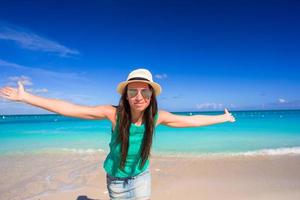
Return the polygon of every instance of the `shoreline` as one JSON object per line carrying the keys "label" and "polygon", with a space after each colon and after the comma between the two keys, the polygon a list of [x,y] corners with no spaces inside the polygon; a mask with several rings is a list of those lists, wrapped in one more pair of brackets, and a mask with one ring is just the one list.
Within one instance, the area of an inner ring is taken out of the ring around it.
{"label": "shoreline", "polygon": [[[286,147],[270,148],[253,150],[237,152],[223,152],[219,153],[207,152],[171,152],[167,151],[163,152],[157,151],[152,151],[152,155],[155,157],[172,157],[195,158],[214,157],[218,158],[219,157],[228,157],[251,156],[276,156],[283,155],[281,156],[288,155],[300,155],[300,146],[294,146],[290,147]],[[99,154],[102,156],[108,155],[109,151],[102,149],[87,149],[65,148],[49,148],[51,149],[32,150],[28,151],[24,151],[4,152],[0,153],[0,158],[3,156],[28,156],[32,155],[55,154],[76,154],[80,155],[91,154]]]}
{"label": "shoreline", "polygon": [[[293,109],[289,108],[283,109],[285,108],[277,109],[273,109],[267,108],[269,109],[233,109],[229,111],[232,112],[251,112],[268,111],[300,111],[300,109],[298,108]],[[209,113],[207,112],[213,113],[217,113],[225,111],[222,109],[219,110],[203,110],[185,111],[171,111],[169,112],[176,113]],[[49,115],[58,115],[62,116],[62,115],[50,112],[51,113],[41,113],[23,114],[4,114],[0,115],[1,116],[29,116],[40,115],[44,116]],[[72,118],[71,116],[70,118]]]}
{"label": "shoreline", "polygon": [[[300,166],[300,155],[294,155],[266,155],[244,156],[224,156],[186,157],[182,156],[172,157],[169,156],[153,155],[150,164],[150,169],[152,177],[152,199],[220,199],[221,196],[224,199],[300,199],[300,173],[298,173],[298,166]],[[102,152],[98,153],[84,153],[80,154],[67,152],[69,153],[45,153],[30,155],[1,156],[1,161],[0,170],[2,175],[0,179],[0,190],[3,199],[10,199],[17,200],[21,199],[34,200],[48,200],[53,199],[76,200],[85,196],[91,199],[97,200],[108,199],[108,194],[106,188],[106,184],[105,173],[102,167],[106,154]]]}

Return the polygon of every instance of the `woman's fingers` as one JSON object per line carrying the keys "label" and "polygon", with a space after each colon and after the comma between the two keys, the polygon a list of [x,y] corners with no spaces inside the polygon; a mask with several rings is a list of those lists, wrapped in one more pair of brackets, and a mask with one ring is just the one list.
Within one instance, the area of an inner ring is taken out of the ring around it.
{"label": "woman's fingers", "polygon": [[0,95],[3,96],[6,94],[4,92],[1,88],[0,93]]}
{"label": "woman's fingers", "polygon": [[18,87],[14,88],[15,87],[11,87],[5,86],[7,87],[0,88],[0,91],[1,97],[11,100],[19,101],[24,93],[25,92],[24,87],[22,81],[18,81]]}
{"label": "woman's fingers", "polygon": [[13,92],[14,91],[10,88],[6,88],[5,87],[4,92],[9,93]]}
{"label": "woman's fingers", "polygon": [[11,88],[7,88],[9,87],[1,89],[2,92],[9,95],[10,94],[14,93],[15,91],[15,89]]}
{"label": "woman's fingers", "polygon": [[5,90],[1,92],[3,95],[8,96],[11,94],[9,91]]}
{"label": "woman's fingers", "polygon": [[231,120],[231,122],[235,122],[235,119],[232,115],[231,118],[230,122]]}
{"label": "woman's fingers", "polygon": [[5,88],[1,88],[0,91],[0,95],[3,99],[4,98],[11,100],[17,100],[17,96],[18,90],[16,88],[8,87],[3,87]]}
{"label": "woman's fingers", "polygon": [[235,118],[231,115],[233,114],[229,113],[229,110],[228,112],[227,108],[224,109],[225,115],[229,116],[228,117],[228,121],[233,122],[235,121]]}
{"label": "woman's fingers", "polygon": [[229,113],[226,107],[224,111],[226,113],[224,114],[229,114]]}
{"label": "woman's fingers", "polygon": [[5,94],[5,96],[8,92],[9,91],[5,88],[4,88],[0,90],[1,94]]}
{"label": "woman's fingers", "polygon": [[234,122],[235,120],[235,119],[230,113],[230,122]]}
{"label": "woman's fingers", "polygon": [[10,99],[10,92],[6,91],[8,90],[2,90],[1,88],[0,95],[2,97],[8,99]]}
{"label": "woman's fingers", "polygon": [[5,87],[0,90],[5,91],[12,91],[14,89],[10,87]]}

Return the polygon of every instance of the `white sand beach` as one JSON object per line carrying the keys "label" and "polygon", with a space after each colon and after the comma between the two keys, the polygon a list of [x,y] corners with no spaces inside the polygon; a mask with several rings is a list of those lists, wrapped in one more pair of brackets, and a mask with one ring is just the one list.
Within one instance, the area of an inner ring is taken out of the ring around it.
{"label": "white sand beach", "polygon": [[[152,195],[151,199],[157,200],[174,199],[204,199],[209,200],[226,199],[235,200],[246,199],[260,200],[270,199],[275,200],[279,199],[290,200],[300,199],[300,175],[299,171],[300,163],[300,155],[278,155],[234,156],[179,157],[163,156],[153,156],[151,161],[152,187]],[[72,200],[99,200],[108,199],[105,175],[102,165],[105,155],[104,153],[87,153],[83,154],[75,153],[41,153],[32,155],[21,155],[1,156],[0,199],[3,200],[51,200],[55,199]]]}

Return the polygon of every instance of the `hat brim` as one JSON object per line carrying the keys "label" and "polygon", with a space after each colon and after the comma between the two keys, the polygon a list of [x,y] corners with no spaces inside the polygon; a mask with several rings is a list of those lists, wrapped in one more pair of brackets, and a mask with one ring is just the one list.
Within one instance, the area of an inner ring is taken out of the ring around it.
{"label": "hat brim", "polygon": [[117,87],[117,92],[122,95],[124,88],[130,83],[137,82],[141,82],[146,83],[152,86],[155,92],[155,95],[158,96],[161,92],[162,90],[160,85],[154,82],[145,81],[141,80],[134,80],[130,81],[126,81],[119,83],[119,85]]}

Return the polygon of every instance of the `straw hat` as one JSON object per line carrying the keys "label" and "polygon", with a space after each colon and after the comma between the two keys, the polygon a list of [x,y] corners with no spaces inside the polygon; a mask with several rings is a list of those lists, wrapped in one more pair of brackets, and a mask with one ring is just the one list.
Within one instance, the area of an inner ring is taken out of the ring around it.
{"label": "straw hat", "polygon": [[152,86],[155,92],[156,96],[158,96],[161,92],[162,91],[161,86],[157,83],[153,82],[152,75],[150,71],[146,69],[136,69],[129,73],[129,74],[126,81],[119,83],[117,87],[117,92],[121,94],[126,86],[130,83],[135,82],[142,82],[147,83]]}

